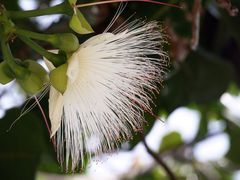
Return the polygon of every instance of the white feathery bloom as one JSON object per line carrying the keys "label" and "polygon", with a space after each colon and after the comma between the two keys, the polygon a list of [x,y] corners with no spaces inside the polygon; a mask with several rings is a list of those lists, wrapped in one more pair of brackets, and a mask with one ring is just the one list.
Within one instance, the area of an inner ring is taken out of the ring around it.
{"label": "white feathery bloom", "polygon": [[83,165],[84,153],[89,156],[111,151],[118,146],[121,141],[128,140],[132,135],[132,131],[137,131],[141,130],[144,122],[144,111],[151,112],[152,95],[159,90],[159,86],[163,79],[164,70],[168,64],[168,57],[161,47],[164,41],[159,24],[155,21],[147,23],[138,20],[129,24],[116,33],[104,33],[93,37],[81,44],[79,48],[68,60],[68,66],[67,73],[68,81],[66,91],[62,94],[52,87],[50,88],[49,108],[49,114],[52,127],[52,136],[56,136],[57,149],[58,157],[61,163],[65,162],[67,168],[71,164],[72,171],[79,166],[80,161]]}

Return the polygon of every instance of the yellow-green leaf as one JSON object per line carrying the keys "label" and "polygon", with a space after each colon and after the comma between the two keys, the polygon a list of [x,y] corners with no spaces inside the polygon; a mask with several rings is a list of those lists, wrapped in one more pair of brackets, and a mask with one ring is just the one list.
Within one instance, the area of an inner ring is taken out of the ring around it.
{"label": "yellow-green leaf", "polygon": [[68,0],[69,4],[71,5],[75,5],[77,1],[78,0]]}
{"label": "yellow-green leaf", "polygon": [[183,144],[183,141],[181,135],[177,132],[172,132],[168,134],[163,137],[162,142],[160,148],[160,150],[158,151],[162,152],[176,148]]}
{"label": "yellow-green leaf", "polygon": [[71,29],[80,34],[87,34],[92,33],[94,32],[91,26],[80,11],[76,8],[74,9],[74,13],[70,21],[69,25]]}

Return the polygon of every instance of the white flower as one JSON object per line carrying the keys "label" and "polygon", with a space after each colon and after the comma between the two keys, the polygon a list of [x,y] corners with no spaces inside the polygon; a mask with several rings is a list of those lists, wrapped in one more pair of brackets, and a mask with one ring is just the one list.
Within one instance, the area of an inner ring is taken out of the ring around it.
{"label": "white flower", "polygon": [[67,71],[68,81],[67,87],[63,95],[52,87],[50,88],[49,108],[49,114],[52,126],[52,136],[56,136],[57,149],[58,157],[61,163],[65,162],[67,168],[71,159],[71,166],[72,170],[79,166],[80,161],[84,164],[84,153],[89,156],[111,151],[118,146],[121,141],[129,139],[132,135],[132,131],[137,131],[141,130],[144,122],[144,111],[151,112],[151,105],[153,93],[158,91],[163,78],[163,74],[168,62],[168,58],[166,54],[162,49],[163,37],[157,22],[144,23],[146,22],[135,21],[126,27],[113,34],[111,33],[104,33],[93,37],[81,44],[79,49],[69,58]]}

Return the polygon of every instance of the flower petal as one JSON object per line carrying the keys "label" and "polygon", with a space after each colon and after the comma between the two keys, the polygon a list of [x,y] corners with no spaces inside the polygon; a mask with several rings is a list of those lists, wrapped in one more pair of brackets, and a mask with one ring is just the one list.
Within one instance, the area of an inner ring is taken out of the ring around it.
{"label": "flower petal", "polygon": [[61,124],[61,122],[63,111],[63,95],[56,90],[56,89],[52,87],[50,88],[49,101],[49,115],[51,123],[51,137],[55,135],[56,132],[59,128]]}

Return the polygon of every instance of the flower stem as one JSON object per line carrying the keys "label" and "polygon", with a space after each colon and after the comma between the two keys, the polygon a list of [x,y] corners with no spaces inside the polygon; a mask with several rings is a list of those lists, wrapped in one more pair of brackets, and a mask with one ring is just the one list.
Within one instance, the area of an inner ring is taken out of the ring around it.
{"label": "flower stem", "polygon": [[49,41],[49,37],[52,35],[38,33],[22,29],[17,28],[15,32],[17,35],[24,36],[35,39],[45,41],[49,42],[47,41]]}
{"label": "flower stem", "polygon": [[5,37],[3,36],[1,36],[1,46],[3,57],[3,58],[7,63],[16,76],[17,77],[21,77],[25,76],[26,72],[26,70],[24,68],[17,64],[12,55],[8,42],[7,42]]}
{"label": "flower stem", "polygon": [[9,18],[16,19],[26,18],[31,17],[41,16],[45,15],[60,14],[68,14],[73,11],[72,10],[71,6],[68,3],[64,2],[55,6],[43,9],[34,10],[24,11],[8,11],[7,13]]}
{"label": "flower stem", "polygon": [[22,41],[33,49],[38,53],[46,58],[53,63],[54,66],[57,67],[66,62],[66,58],[64,56],[57,54],[52,53],[46,50],[32,40],[27,37],[23,36],[19,36],[19,37]]}

